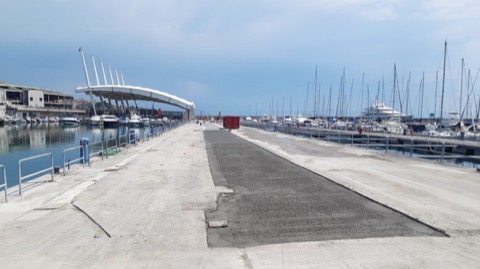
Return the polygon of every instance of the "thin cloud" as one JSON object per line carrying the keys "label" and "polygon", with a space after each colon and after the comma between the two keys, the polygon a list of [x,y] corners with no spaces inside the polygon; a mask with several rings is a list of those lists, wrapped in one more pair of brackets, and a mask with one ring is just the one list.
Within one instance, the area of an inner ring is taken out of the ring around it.
{"label": "thin cloud", "polygon": [[[318,65],[319,81],[325,91],[331,84],[336,96],[343,67],[347,70],[347,81],[354,81],[353,93],[357,101],[362,74],[366,73],[365,87],[369,84],[372,92],[377,90],[378,83],[384,76],[386,85],[393,85],[393,64],[397,63],[398,77],[406,79],[412,71],[412,84],[420,82],[422,71],[426,72],[426,85],[435,85],[435,72],[443,67],[443,40],[449,41],[449,60],[453,69],[459,66],[461,58],[465,58],[468,67],[476,72],[480,63],[480,38],[475,27],[480,24],[480,4],[467,0],[448,1],[444,0],[427,1],[361,0],[250,0],[204,1],[184,0],[137,1],[125,0],[110,1],[27,0],[23,1],[2,1],[2,10],[9,10],[0,17],[2,40],[0,46],[4,67],[0,67],[1,79],[24,84],[39,85],[55,89],[65,87],[68,81],[56,84],[56,77],[71,78],[71,85],[67,90],[75,89],[83,78],[83,72],[77,52],[79,46],[83,46],[88,55],[95,52],[96,58],[121,69],[129,83],[153,88],[164,89],[187,99],[197,99],[200,107],[216,106],[224,111],[241,110],[256,103],[265,108],[272,99],[293,95],[294,108],[298,103],[301,111],[305,96],[307,82],[313,83],[314,69]],[[235,104],[211,104],[214,95],[223,97],[236,100]],[[259,98],[246,105],[244,100],[235,96],[246,91],[245,95]],[[40,77],[37,70],[45,70]]]}

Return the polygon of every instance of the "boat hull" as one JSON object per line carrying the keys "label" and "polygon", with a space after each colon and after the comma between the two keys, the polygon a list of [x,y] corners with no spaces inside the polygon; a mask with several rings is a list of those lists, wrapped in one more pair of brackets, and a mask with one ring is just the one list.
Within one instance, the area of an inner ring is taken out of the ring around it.
{"label": "boat hull", "polygon": [[115,121],[103,121],[103,127],[106,128],[116,128],[120,126],[120,125],[119,121],[113,122]]}

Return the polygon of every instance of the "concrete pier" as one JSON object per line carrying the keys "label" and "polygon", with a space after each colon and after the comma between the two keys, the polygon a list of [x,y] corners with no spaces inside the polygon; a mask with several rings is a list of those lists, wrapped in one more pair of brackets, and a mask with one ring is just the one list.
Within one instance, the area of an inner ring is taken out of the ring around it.
{"label": "concrete pier", "polygon": [[221,208],[223,195],[236,195],[235,186],[214,182],[207,154],[204,130],[218,130],[220,126],[212,123],[201,126],[191,123],[178,128],[164,135],[139,144],[105,160],[93,162],[91,167],[78,168],[64,176],[56,175],[54,182],[45,182],[40,179],[25,185],[22,198],[15,194],[15,189],[9,190],[9,203],[0,203],[0,267],[5,268],[384,268],[478,268],[480,261],[480,179],[477,170],[437,164],[417,159],[410,159],[374,151],[242,127],[230,134],[248,141],[276,155],[388,208],[441,232],[445,237],[432,234],[417,235],[401,234],[376,237],[363,236],[355,238],[311,240],[250,245],[239,247],[208,247],[207,229],[228,229],[229,219],[217,228],[209,228],[205,213],[210,214]]}

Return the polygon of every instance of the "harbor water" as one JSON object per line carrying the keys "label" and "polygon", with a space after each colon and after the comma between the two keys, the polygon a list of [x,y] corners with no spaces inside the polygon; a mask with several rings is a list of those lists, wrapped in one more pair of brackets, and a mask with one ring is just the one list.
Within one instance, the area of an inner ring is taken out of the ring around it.
{"label": "harbor water", "polygon": [[[19,184],[19,161],[23,159],[46,153],[52,153],[53,157],[54,166],[63,167],[63,150],[80,145],[80,141],[84,138],[88,138],[90,143],[103,141],[128,134],[130,129],[124,125],[117,128],[91,128],[83,125],[74,127],[62,127],[58,124],[50,123],[48,124],[38,124],[6,125],[0,128],[0,164],[5,167],[8,188]],[[22,167],[22,176],[27,175],[43,169],[51,165],[51,158],[40,158],[26,162]],[[135,132],[137,137],[143,137],[151,131],[149,126],[144,128],[132,128]],[[80,157],[80,150],[74,150],[65,155],[66,161]],[[3,182],[3,175],[0,175],[0,186]]]}

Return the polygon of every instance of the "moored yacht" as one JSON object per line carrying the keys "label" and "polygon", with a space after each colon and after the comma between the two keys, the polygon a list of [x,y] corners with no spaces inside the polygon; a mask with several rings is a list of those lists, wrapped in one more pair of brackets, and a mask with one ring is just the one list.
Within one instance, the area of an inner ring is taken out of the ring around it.
{"label": "moored yacht", "polygon": [[456,111],[452,111],[448,112],[446,117],[442,118],[442,119],[439,126],[438,127],[439,130],[446,130],[459,129],[459,127],[463,125],[463,124],[460,119],[459,113]]}
{"label": "moored yacht", "polygon": [[101,117],[97,115],[94,115],[90,117],[87,121],[87,125],[94,127],[97,127],[101,125]]}
{"label": "moored yacht", "polygon": [[378,122],[387,121],[396,121],[400,122],[401,118],[403,115],[399,112],[394,110],[393,108],[389,107],[382,103],[377,101],[378,100],[374,100],[371,107],[370,107],[366,109],[365,110],[362,117],[368,121],[374,121]]}
{"label": "moored yacht", "polygon": [[80,124],[80,120],[74,117],[68,116],[66,116],[59,119],[59,121],[60,125],[64,127],[71,126],[79,126]]}
{"label": "moored yacht", "polygon": [[105,114],[100,116],[101,118],[101,122],[103,123],[103,127],[106,128],[115,128],[119,126],[119,118],[114,115]]}
{"label": "moored yacht", "polygon": [[134,113],[135,114],[132,114],[130,118],[129,125],[131,127],[138,127],[142,125],[142,120],[140,116]]}

